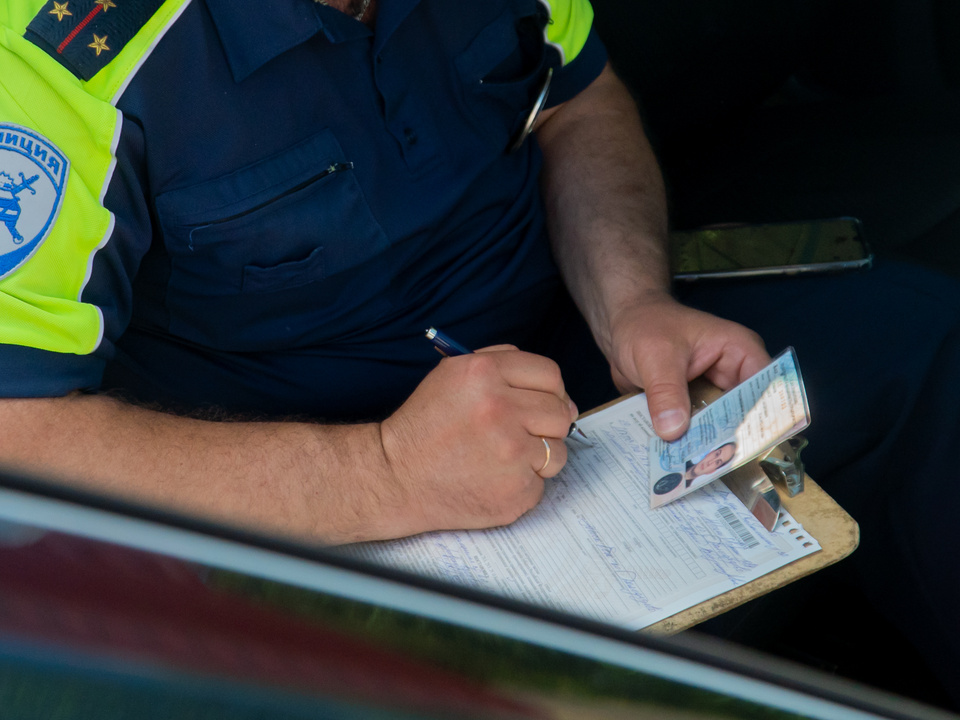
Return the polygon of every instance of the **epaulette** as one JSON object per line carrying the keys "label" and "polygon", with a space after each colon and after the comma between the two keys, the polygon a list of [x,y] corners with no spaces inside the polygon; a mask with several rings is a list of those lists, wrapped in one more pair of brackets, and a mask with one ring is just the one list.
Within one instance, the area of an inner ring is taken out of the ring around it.
{"label": "epaulette", "polygon": [[163,0],[49,0],[27,26],[24,37],[48,53],[80,79],[88,81],[107,65],[144,26],[163,4]]}

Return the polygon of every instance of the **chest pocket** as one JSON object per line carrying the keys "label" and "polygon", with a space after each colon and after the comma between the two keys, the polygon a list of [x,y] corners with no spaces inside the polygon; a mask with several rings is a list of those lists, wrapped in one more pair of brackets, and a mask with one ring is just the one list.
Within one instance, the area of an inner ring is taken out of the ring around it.
{"label": "chest pocket", "polygon": [[514,0],[494,21],[485,26],[456,59],[457,71],[464,85],[466,100],[477,121],[497,151],[504,151],[532,108],[540,91],[547,67],[544,31],[548,18],[546,11],[538,0]]}
{"label": "chest pocket", "polygon": [[369,210],[353,168],[332,132],[327,129],[287,150],[227,175],[198,185],[164,193],[156,198],[157,214],[171,260],[169,293],[201,297],[280,293],[321,281],[354,267],[387,249],[388,240]]}

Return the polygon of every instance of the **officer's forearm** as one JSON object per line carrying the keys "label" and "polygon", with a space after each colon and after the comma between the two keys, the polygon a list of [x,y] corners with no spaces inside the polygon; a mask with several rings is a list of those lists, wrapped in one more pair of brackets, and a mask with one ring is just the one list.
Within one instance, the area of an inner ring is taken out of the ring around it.
{"label": "officer's forearm", "polygon": [[645,136],[635,104],[630,95],[608,66],[597,80],[576,97],[560,106],[542,122],[536,133],[544,154],[542,187],[553,251],[569,289],[591,326],[601,348],[609,352],[611,322],[617,310],[635,303],[644,295],[669,292],[668,254],[666,249],[667,215],[664,186],[656,159]]}
{"label": "officer's forearm", "polygon": [[265,532],[332,544],[392,534],[384,522],[403,504],[399,487],[392,493],[383,459],[378,424],[333,426],[291,423],[206,422],[133,407],[107,397],[76,395],[56,399],[0,400],[0,456],[2,462],[96,492]]}

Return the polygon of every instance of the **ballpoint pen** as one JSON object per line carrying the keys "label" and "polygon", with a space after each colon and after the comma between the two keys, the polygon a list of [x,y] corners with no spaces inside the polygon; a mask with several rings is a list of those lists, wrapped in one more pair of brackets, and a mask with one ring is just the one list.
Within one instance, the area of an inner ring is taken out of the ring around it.
{"label": "ballpoint pen", "polygon": [[[473,353],[473,351],[460,344],[434,327],[430,327],[426,332],[426,337],[443,356],[450,357],[454,357]],[[570,426],[567,436],[587,445],[592,447],[593,443],[585,433],[579,427],[575,421]]]}

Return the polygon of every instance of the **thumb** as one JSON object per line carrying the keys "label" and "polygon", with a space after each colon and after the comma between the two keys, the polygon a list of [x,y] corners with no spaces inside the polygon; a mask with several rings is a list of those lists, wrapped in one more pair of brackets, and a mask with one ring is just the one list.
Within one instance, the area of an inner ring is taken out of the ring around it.
{"label": "thumb", "polygon": [[643,384],[654,428],[660,437],[669,441],[679,438],[689,426],[690,414],[690,402],[686,375],[689,359],[681,351],[651,354],[638,361],[637,365]]}
{"label": "thumb", "polygon": [[517,346],[510,344],[498,344],[500,345],[489,346],[478,349],[473,352],[477,353],[497,352],[516,351],[520,351]]}

